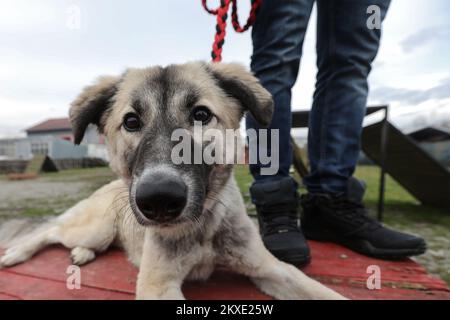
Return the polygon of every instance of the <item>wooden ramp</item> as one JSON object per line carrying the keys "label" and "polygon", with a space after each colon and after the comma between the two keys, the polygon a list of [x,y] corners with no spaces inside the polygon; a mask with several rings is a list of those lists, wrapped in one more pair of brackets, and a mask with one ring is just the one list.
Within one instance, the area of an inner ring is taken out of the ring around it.
{"label": "wooden ramp", "polygon": [[[449,194],[450,186],[450,172],[436,160],[419,146],[414,140],[404,134],[398,129],[390,123],[387,123],[386,165],[386,171],[417,199],[423,204],[441,208],[445,208],[450,209],[450,198]],[[362,148],[368,157],[379,165],[381,160],[380,145],[383,123],[379,122],[369,126],[365,127],[362,134]]]}
{"label": "wooden ramp", "polygon": [[[362,149],[366,155],[386,172],[399,183],[423,204],[440,208],[450,209],[450,197],[448,196],[450,188],[450,172],[434,158],[424,150],[411,138],[403,133],[388,121],[385,114],[385,118],[381,121],[363,128],[361,141]],[[308,127],[309,117],[309,111],[294,111],[292,114],[292,128],[303,128]],[[294,165],[296,169],[303,178],[309,171],[301,160],[301,151],[294,145]],[[381,111],[387,112],[387,106],[368,106],[366,109],[366,116]],[[384,185],[380,195],[380,200],[383,201]],[[381,214],[382,209],[379,209],[379,218]]]}
{"label": "wooden ramp", "polygon": [[58,169],[52,159],[46,155],[35,155],[28,163],[23,173],[14,173],[8,174],[8,180],[18,180],[37,179],[39,172],[58,172]]}
{"label": "wooden ramp", "polygon": [[[312,263],[301,270],[351,299],[450,299],[450,290],[443,280],[428,275],[421,266],[410,260],[398,262],[386,261],[368,258],[336,245],[311,241],[312,255]],[[53,247],[45,250],[24,264],[0,270],[0,299],[133,299],[137,270],[127,261],[122,252],[115,250],[109,251],[88,265],[81,267],[81,289],[68,290],[66,286],[66,271],[69,264],[69,251],[61,247]],[[257,290],[249,280],[244,277],[218,270],[208,282],[189,282],[182,288],[188,299],[228,299],[235,300],[246,299],[253,300],[270,298]],[[381,271],[381,290],[367,290],[366,285],[367,275],[366,270],[369,265],[378,265]]]}

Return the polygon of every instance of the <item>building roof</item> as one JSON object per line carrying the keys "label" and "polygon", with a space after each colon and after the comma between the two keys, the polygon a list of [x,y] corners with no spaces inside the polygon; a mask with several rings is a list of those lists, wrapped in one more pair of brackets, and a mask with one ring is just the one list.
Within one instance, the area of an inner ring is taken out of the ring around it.
{"label": "building roof", "polygon": [[27,133],[39,132],[56,131],[67,130],[71,130],[72,128],[70,122],[68,118],[56,118],[54,119],[49,119],[39,123],[27,129],[26,130]]}

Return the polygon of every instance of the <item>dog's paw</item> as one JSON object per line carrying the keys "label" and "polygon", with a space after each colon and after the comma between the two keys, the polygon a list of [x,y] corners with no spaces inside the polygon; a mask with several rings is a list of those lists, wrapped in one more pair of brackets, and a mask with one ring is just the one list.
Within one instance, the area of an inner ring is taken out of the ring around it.
{"label": "dog's paw", "polygon": [[26,250],[20,247],[13,247],[9,249],[8,249],[2,257],[0,257],[0,268],[8,267],[21,263],[25,261],[30,257]]}
{"label": "dog's paw", "polygon": [[71,252],[71,257],[70,255],[71,260],[74,265],[83,265],[95,259],[95,252],[89,249],[82,247],[75,247]]}

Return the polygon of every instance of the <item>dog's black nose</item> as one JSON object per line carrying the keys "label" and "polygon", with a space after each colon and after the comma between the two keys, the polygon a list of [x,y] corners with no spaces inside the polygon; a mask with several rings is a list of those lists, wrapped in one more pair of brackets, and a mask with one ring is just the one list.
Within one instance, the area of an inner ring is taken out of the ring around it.
{"label": "dog's black nose", "polygon": [[151,220],[162,222],[173,220],[180,215],[186,204],[187,198],[187,187],[180,177],[170,175],[154,174],[149,174],[149,175],[141,177],[136,189],[136,205],[145,217]]}

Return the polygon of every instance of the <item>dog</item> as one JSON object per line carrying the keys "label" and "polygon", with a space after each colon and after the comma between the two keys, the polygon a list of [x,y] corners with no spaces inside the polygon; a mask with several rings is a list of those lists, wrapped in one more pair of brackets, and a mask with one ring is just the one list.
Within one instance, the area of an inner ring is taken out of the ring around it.
{"label": "dog", "polygon": [[[277,299],[345,299],[341,295],[307,276],[295,267],[276,259],[264,246],[255,224],[246,213],[245,205],[234,178],[232,164],[172,164],[171,155],[174,143],[170,134],[179,127],[190,133],[195,120],[205,127],[220,130],[237,129],[244,114],[248,112],[263,126],[269,125],[273,111],[273,102],[271,96],[251,73],[238,64],[191,62],[185,64],[139,69],[127,69],[122,75],[101,77],[93,85],[86,87],[71,105],[69,113],[76,145],[81,142],[88,125],[94,124],[106,136],[111,168],[121,178],[102,187],[88,198],[81,201],[61,215],[39,225],[30,233],[26,222],[8,222],[3,229],[3,240],[22,227],[27,235],[13,237],[0,261],[1,267],[8,267],[25,261],[38,251],[49,245],[58,243],[70,249],[72,262],[77,265],[87,264],[113,244],[124,249],[130,261],[139,268],[136,291],[136,299],[185,299],[180,287],[185,279],[206,280],[218,265],[249,277],[261,291]],[[196,140],[196,144],[204,148],[209,142]]]}

